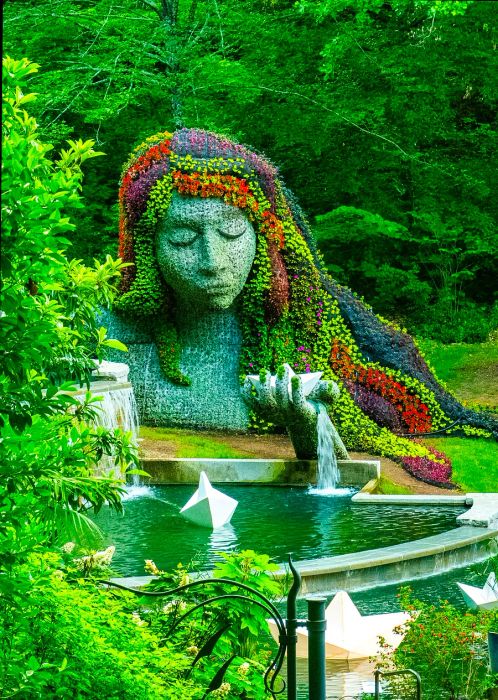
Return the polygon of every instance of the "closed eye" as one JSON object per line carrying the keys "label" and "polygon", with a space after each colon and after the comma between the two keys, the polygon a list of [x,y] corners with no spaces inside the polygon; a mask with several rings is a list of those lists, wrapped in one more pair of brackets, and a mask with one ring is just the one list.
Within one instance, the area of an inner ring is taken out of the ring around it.
{"label": "closed eye", "polygon": [[228,224],[222,228],[218,229],[219,233],[224,237],[229,239],[233,238],[237,238],[241,236],[248,230],[246,223],[237,222],[232,224]]}
{"label": "closed eye", "polygon": [[201,233],[199,231],[192,228],[184,227],[176,227],[169,230],[167,234],[169,242],[173,245],[179,247],[192,245]]}

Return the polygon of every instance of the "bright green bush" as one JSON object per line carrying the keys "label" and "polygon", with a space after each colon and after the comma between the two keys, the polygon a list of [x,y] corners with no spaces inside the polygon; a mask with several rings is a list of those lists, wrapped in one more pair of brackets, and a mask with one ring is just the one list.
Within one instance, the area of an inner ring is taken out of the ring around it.
{"label": "bright green bush", "polygon": [[136,599],[128,594],[115,593],[104,589],[91,580],[70,580],[59,555],[54,552],[41,555],[31,555],[26,563],[9,574],[3,584],[3,590],[10,590],[9,599],[0,598],[1,639],[0,674],[4,697],[15,697],[24,700],[63,698],[121,700],[187,700],[200,697],[199,687],[182,677],[184,670],[190,663],[188,656],[175,651],[170,645],[163,645],[154,633],[133,611]]}
{"label": "bright green bush", "polygon": [[[270,697],[264,687],[264,675],[276,653],[278,647],[271,638],[266,620],[268,614],[255,603],[248,602],[259,599],[235,586],[206,584],[201,587],[195,587],[165,605],[163,597],[154,609],[149,598],[143,598],[144,610],[140,613],[149,623],[158,636],[168,638],[171,630],[175,624],[189,609],[193,611],[184,622],[175,629],[175,638],[180,648],[187,649],[192,655],[192,660],[211,636],[222,630],[221,634],[208,654],[197,662],[191,677],[206,688],[213,679],[217,671],[227,664],[222,686],[213,696],[245,700],[262,700]],[[278,568],[267,555],[258,554],[250,549],[238,553],[222,554],[222,560],[215,565],[213,576],[219,578],[227,578],[247,585],[266,596],[272,602],[282,599],[285,582],[274,579],[272,572]],[[151,586],[155,590],[170,590],[178,585],[184,585],[191,580],[181,565],[173,575],[158,570],[153,562],[147,562],[147,571],[160,576]],[[210,598],[229,593],[243,595],[243,599],[218,601],[193,610],[195,606]],[[282,688],[283,678],[275,678],[275,689]]]}
{"label": "bright green bush", "polygon": [[[423,696],[427,700],[456,700],[464,697],[468,700],[482,700],[486,695],[486,690],[496,684],[498,678],[490,673],[487,643],[487,632],[498,630],[498,610],[472,612],[459,610],[444,600],[438,605],[424,603],[411,597],[410,589],[404,588],[400,595],[402,607],[413,614],[406,626],[406,636],[394,654],[387,653],[379,665],[385,670],[408,668],[416,670],[421,675]],[[407,685],[394,683],[397,693],[396,697],[408,697]]]}
{"label": "bright green bush", "polygon": [[24,107],[36,98],[23,92],[27,79],[38,68],[26,59],[18,61],[6,57],[3,62],[2,263],[0,373],[0,422],[3,438],[0,444],[0,553],[4,562],[13,563],[32,549],[75,525],[91,527],[83,513],[89,505],[98,509],[105,501],[120,509],[119,478],[114,476],[95,478],[92,473],[101,454],[113,455],[117,468],[123,470],[136,461],[128,436],[119,431],[96,429],[92,423],[96,401],[88,395],[83,403],[63,392],[76,382],[88,382],[95,358],[103,357],[106,347],[117,345],[95,321],[97,305],[108,303],[112,297],[122,264],[110,258],[90,269],[66,258],[64,253],[69,243],[64,236],[75,228],[68,216],[69,209],[80,206],[81,163],[97,154],[92,149],[92,142],[70,142],[70,148],[50,160],[51,146],[38,140],[37,124]]}
{"label": "bright green bush", "polygon": [[[76,383],[88,383],[95,357],[103,358],[106,347],[121,346],[108,338],[96,320],[96,308],[111,301],[122,264],[110,258],[89,268],[64,256],[69,243],[65,236],[75,228],[67,213],[80,205],[81,163],[95,156],[91,142],[71,141],[68,149],[52,157],[51,146],[38,139],[38,125],[25,109],[36,97],[24,91],[28,78],[38,67],[25,59],[19,61],[6,57],[3,62],[2,275],[0,326],[0,527],[0,596],[2,687],[6,696],[25,698],[89,697],[88,684],[100,680],[99,697],[117,697],[117,687],[106,692],[104,682],[113,665],[125,675],[125,649],[104,634],[113,605],[96,592],[58,579],[56,560],[42,553],[62,538],[90,536],[95,528],[85,514],[89,508],[99,509],[105,501],[120,511],[121,477],[117,474],[138,462],[128,434],[96,428],[93,422],[97,399],[88,394],[82,403],[66,393]],[[103,453],[113,457],[117,473],[96,477],[94,469]],[[127,674],[133,673],[130,658]],[[130,691],[126,697],[139,697]]]}

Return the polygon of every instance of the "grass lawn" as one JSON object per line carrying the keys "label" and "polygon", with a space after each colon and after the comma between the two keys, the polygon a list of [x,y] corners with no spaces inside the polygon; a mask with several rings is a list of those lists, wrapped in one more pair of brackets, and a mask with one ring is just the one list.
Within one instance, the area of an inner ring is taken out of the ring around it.
{"label": "grass lawn", "polygon": [[177,458],[193,458],[197,457],[210,458],[242,458],[251,456],[249,453],[234,449],[223,443],[222,438],[219,439],[208,437],[195,431],[175,429],[171,428],[164,428],[141,426],[140,431],[140,437],[149,440],[158,440],[171,443]]}
{"label": "grass lawn", "polygon": [[439,437],[425,439],[424,443],[442,451],[450,457],[453,467],[453,474],[452,479],[454,483],[458,484],[463,491],[490,492],[498,492],[498,444],[492,440],[479,438]]}
{"label": "grass lawn", "polygon": [[410,489],[395,483],[385,477],[381,475],[377,485],[374,492],[375,494],[390,495],[410,495],[413,493]]}
{"label": "grass lawn", "polygon": [[497,409],[498,403],[498,342],[491,342],[476,344],[466,344],[462,343],[446,345],[430,340],[417,339],[419,345],[429,363],[435,370],[437,375],[459,399],[465,403],[478,404]]}

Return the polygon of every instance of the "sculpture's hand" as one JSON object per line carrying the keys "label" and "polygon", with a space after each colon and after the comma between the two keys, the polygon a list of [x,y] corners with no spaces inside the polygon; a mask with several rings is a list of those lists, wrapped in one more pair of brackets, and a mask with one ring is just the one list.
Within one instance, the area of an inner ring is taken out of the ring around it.
{"label": "sculpture's hand", "polygon": [[[242,391],[243,398],[250,407],[269,421],[286,427],[290,435],[298,457],[305,458],[316,458],[317,444],[317,419],[319,407],[319,403],[330,404],[334,402],[339,395],[339,388],[335,382],[322,380],[318,382],[310,394],[306,396],[301,379],[298,375],[291,376],[291,370],[288,364],[278,368],[277,374],[274,379],[267,370],[261,370],[257,392],[253,387],[251,380],[246,379]],[[340,456],[347,454],[341,440]]]}

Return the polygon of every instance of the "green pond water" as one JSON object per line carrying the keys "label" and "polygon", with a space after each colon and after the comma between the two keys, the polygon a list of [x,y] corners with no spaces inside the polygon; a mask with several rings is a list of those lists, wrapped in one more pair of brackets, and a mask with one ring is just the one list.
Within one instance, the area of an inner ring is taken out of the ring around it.
{"label": "green pond water", "polygon": [[[164,570],[173,569],[179,561],[185,565],[192,561],[194,569],[209,569],[219,558],[219,552],[251,549],[271,555],[277,562],[284,562],[291,551],[295,561],[358,551],[396,544],[436,534],[456,527],[456,517],[464,507],[444,507],[356,505],[351,502],[351,494],[339,497],[317,495],[301,488],[222,485],[219,490],[240,501],[230,525],[215,532],[191,525],[178,512],[195,490],[195,486],[182,485],[131,489],[124,501],[124,516],[119,516],[104,508],[95,519],[105,533],[106,542],[117,546],[113,567],[120,575],[144,575],[144,559],[152,559]],[[482,586],[487,574],[485,563],[408,583],[418,598],[426,602],[436,602],[446,599],[459,607],[465,607],[455,582],[460,581]],[[352,662],[327,660],[327,700],[342,698],[361,698],[373,680],[373,665],[366,661]],[[364,615],[398,611],[398,584],[349,594]],[[297,671],[299,700],[308,698],[307,660],[299,659]],[[306,601],[298,601],[298,616],[306,617]]]}
{"label": "green pond water", "polygon": [[195,490],[195,486],[177,485],[132,489],[124,502],[124,516],[117,515],[106,508],[94,518],[105,533],[106,542],[117,546],[112,568],[126,576],[144,574],[144,559],[152,559],[162,570],[170,570],[180,562],[185,565],[191,562],[196,570],[211,568],[221,552],[251,549],[271,555],[278,563],[286,561],[288,552],[292,552],[294,561],[354,552],[396,544],[436,534],[456,527],[456,516],[464,510],[460,507],[382,506],[352,504],[350,495],[336,497],[313,494],[302,488],[222,485],[221,491],[238,500],[239,504],[229,525],[214,531],[196,526],[186,521],[178,512]]}

